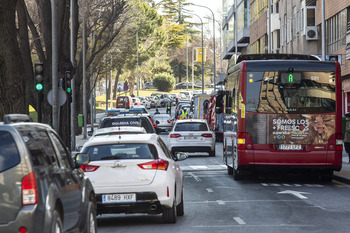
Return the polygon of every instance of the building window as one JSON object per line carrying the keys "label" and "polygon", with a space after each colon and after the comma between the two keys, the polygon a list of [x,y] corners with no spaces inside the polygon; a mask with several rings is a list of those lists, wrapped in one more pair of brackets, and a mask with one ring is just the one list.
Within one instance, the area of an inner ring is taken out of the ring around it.
{"label": "building window", "polygon": [[274,13],[279,13],[279,2],[276,2],[275,6],[275,10],[276,12]]}
{"label": "building window", "polygon": [[296,39],[296,35],[297,29],[296,31],[297,21],[297,15],[296,6],[293,7],[292,16],[292,23],[291,21],[292,25],[291,24],[292,28],[291,26],[292,30],[291,28],[292,31],[292,38],[290,39]]}
{"label": "building window", "polygon": [[340,49],[345,48],[346,44],[346,34],[348,25],[348,9],[344,9],[344,10],[340,12],[331,18],[330,18],[326,21],[327,43],[327,53],[331,53]]}
{"label": "building window", "polygon": [[307,8],[306,6],[306,26],[316,26],[316,7],[312,6],[308,6]]}
{"label": "building window", "polygon": [[285,13],[284,18],[284,37],[285,43],[283,44],[287,45],[288,41],[288,37],[286,36],[288,36],[287,25],[287,16]]}

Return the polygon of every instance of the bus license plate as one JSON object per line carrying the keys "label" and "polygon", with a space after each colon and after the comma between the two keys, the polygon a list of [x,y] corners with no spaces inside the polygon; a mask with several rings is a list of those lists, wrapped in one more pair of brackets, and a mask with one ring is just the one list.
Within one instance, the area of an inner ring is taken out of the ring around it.
{"label": "bus license plate", "polygon": [[279,149],[282,150],[301,150],[302,146],[301,148],[301,145],[289,144],[281,144],[280,146],[279,144]]}
{"label": "bus license plate", "polygon": [[102,202],[105,203],[119,203],[132,202],[136,202],[136,194],[134,193],[130,193],[126,194],[114,194],[102,195]]}

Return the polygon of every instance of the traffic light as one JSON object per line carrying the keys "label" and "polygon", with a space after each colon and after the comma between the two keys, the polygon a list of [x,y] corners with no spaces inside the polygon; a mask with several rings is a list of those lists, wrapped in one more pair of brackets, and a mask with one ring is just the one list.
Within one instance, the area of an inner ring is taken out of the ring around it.
{"label": "traffic light", "polygon": [[68,94],[72,94],[71,79],[72,79],[71,72],[72,71],[66,71],[65,73],[65,77],[66,91]]}
{"label": "traffic light", "polygon": [[43,90],[43,63],[35,63],[35,82],[36,82],[35,86],[35,90],[39,92],[42,92]]}

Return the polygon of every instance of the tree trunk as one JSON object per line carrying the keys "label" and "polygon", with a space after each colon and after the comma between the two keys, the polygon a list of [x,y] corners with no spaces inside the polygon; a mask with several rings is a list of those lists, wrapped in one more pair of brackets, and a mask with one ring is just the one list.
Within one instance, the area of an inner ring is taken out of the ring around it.
{"label": "tree trunk", "polygon": [[0,39],[0,121],[2,120],[4,114],[19,113],[28,114],[29,112],[28,105],[26,105],[26,79],[25,68],[22,59],[20,49],[18,45],[15,21],[16,22],[15,16],[17,0],[1,0],[0,5],[0,30],[1,34]]}

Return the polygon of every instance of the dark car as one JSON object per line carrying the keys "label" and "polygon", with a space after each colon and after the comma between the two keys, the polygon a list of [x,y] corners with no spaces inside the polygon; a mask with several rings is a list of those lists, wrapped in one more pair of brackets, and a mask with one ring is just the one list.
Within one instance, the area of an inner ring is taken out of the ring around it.
{"label": "dark car", "polygon": [[[187,89],[187,84],[183,82],[184,83],[180,83],[176,84],[174,88],[175,90],[180,89]],[[191,89],[192,89],[192,83],[188,83],[188,88]],[[194,84],[194,88],[202,88],[201,86],[195,85]]]}
{"label": "dark car", "polygon": [[103,118],[100,124],[99,128],[115,127],[122,126],[128,126],[141,127],[145,128],[146,132],[149,133],[156,133],[156,131],[150,119],[149,115],[144,115],[138,114],[134,115],[128,114],[124,114],[122,115],[107,117]]}
{"label": "dark car", "polygon": [[94,189],[90,181],[84,174],[80,166],[89,162],[89,156],[78,156],[73,160],[70,153],[54,130],[49,126],[44,124],[31,122],[31,118],[27,115],[18,114],[4,115],[4,122],[0,122],[0,228],[0,232],[33,232],[37,233],[58,232],[96,232],[96,205]]}

